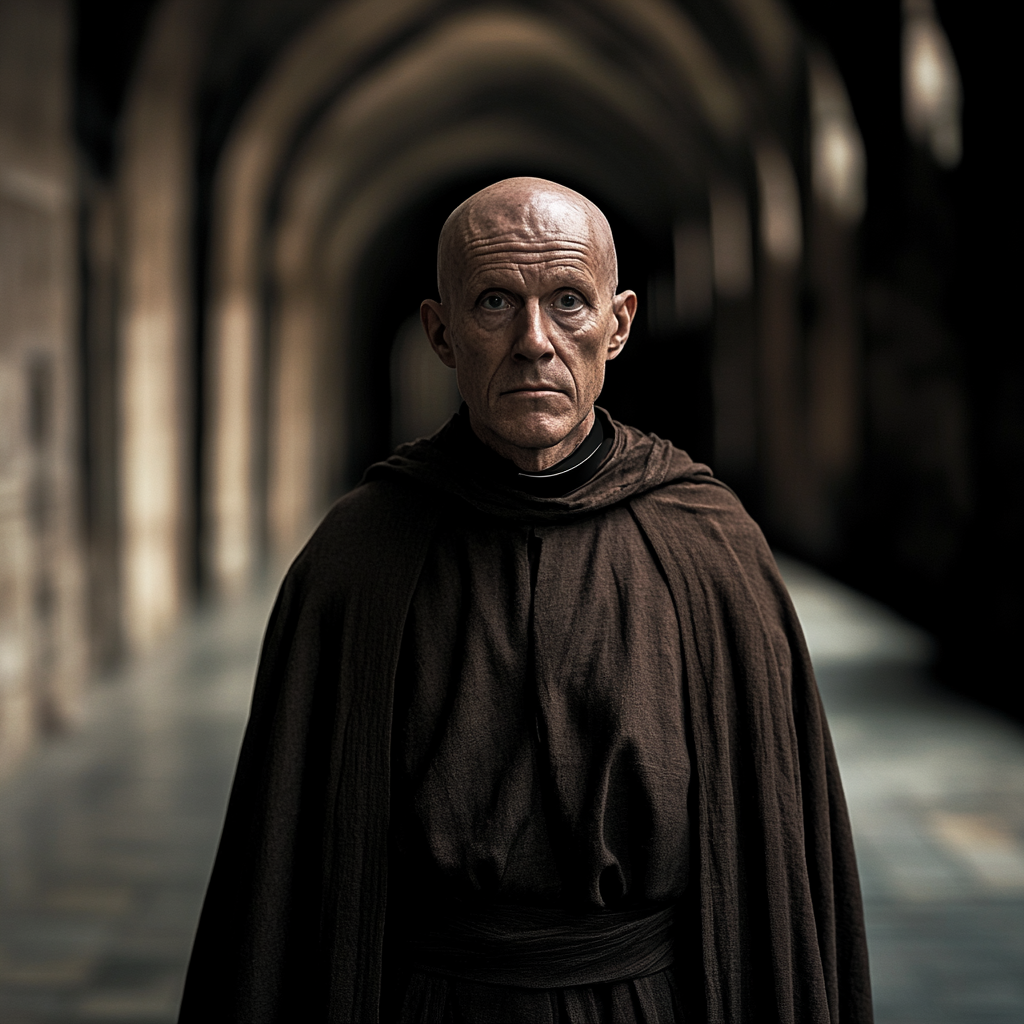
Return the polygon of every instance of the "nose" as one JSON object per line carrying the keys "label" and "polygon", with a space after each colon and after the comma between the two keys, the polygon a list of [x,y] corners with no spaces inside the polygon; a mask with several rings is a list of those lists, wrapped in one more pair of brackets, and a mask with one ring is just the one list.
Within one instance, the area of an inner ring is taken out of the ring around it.
{"label": "nose", "polygon": [[521,313],[512,353],[515,360],[520,361],[536,362],[552,358],[555,350],[547,333],[547,324],[539,300],[531,299],[526,302]]}

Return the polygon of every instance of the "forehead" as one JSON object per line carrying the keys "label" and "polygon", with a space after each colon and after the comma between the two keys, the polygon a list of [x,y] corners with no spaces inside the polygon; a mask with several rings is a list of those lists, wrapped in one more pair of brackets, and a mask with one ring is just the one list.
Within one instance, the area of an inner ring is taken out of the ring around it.
{"label": "forehead", "polygon": [[483,206],[468,212],[458,238],[460,276],[465,284],[508,273],[523,277],[555,273],[563,277],[596,280],[608,258],[607,244],[595,227],[593,219],[586,210],[559,197],[553,197],[547,202],[534,202],[518,206],[504,205]]}
{"label": "forehead", "polygon": [[499,201],[481,201],[467,210],[462,223],[462,241],[468,245],[500,237],[512,237],[524,240],[542,241],[549,238],[571,238],[583,241],[591,238],[594,232],[594,219],[591,213],[580,204],[560,195],[548,194],[536,194],[518,202],[503,199]]}

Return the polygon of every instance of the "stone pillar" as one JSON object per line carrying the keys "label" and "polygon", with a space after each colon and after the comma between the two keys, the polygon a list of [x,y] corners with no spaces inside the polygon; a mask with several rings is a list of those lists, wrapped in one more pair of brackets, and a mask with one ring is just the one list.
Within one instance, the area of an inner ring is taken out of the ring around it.
{"label": "stone pillar", "polygon": [[129,649],[141,649],[165,632],[179,616],[190,589],[194,523],[193,476],[194,370],[192,352],[191,248],[194,127],[192,120],[194,81],[203,47],[204,5],[195,0],[166,0],[154,13],[126,106],[118,186],[121,205],[121,262],[120,355],[122,593],[125,637]]}
{"label": "stone pillar", "polygon": [[268,475],[268,519],[271,554],[276,565],[284,565],[294,557],[323,510],[317,501],[316,456],[317,427],[316,386],[317,362],[321,347],[321,303],[308,285],[297,283],[284,290],[276,325],[274,357],[271,362],[270,423],[270,445]]}
{"label": "stone pillar", "polygon": [[758,372],[761,440],[766,505],[770,522],[777,536],[789,538],[801,545],[805,543],[815,517],[806,454],[803,378],[803,350],[799,309],[800,270],[803,251],[803,228],[800,189],[789,156],[777,142],[764,141],[755,150],[758,185],[760,258],[758,286],[759,328]]}
{"label": "stone pillar", "polygon": [[824,498],[826,518],[822,525],[823,552],[837,542],[839,525],[837,517],[844,489],[851,484],[859,456],[862,402],[860,304],[857,281],[857,229],[866,205],[864,147],[842,79],[826,53],[813,51],[809,61],[812,192],[808,234],[808,282],[813,298],[813,315],[807,331],[807,385],[809,452]]}
{"label": "stone pillar", "polygon": [[77,356],[75,328],[74,183],[69,108],[71,6],[64,0],[0,0],[0,774],[24,752],[37,732],[62,728],[74,716],[86,666],[79,526],[77,424]]}

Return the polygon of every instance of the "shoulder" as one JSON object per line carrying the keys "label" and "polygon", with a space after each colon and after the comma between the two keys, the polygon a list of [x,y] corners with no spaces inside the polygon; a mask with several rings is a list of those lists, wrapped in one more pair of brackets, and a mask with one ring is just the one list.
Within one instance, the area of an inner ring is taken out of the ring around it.
{"label": "shoulder", "polygon": [[762,532],[731,488],[713,475],[708,467],[690,461],[683,453],[679,453],[686,461],[686,472],[670,475],[663,485],[649,491],[634,502],[653,543],[675,558],[684,558],[690,568],[717,576],[737,574],[775,577],[776,573],[773,557]]}
{"label": "shoulder", "polygon": [[741,542],[746,545],[764,543],[761,533],[735,493],[726,483],[716,477],[707,465],[694,461],[688,454],[669,441],[616,422],[615,430],[623,439],[623,462],[640,459],[643,465],[641,488],[628,499],[636,512],[644,521],[645,530],[667,540],[685,541],[689,544]]}
{"label": "shoulder", "polygon": [[665,459],[666,464],[664,476],[659,486],[651,488],[639,498],[663,519],[666,528],[685,529],[700,529],[714,526],[723,529],[744,531],[757,528],[736,494],[727,484],[715,476],[709,466],[694,462],[684,451],[673,448]]}
{"label": "shoulder", "polygon": [[425,488],[397,477],[363,482],[334,503],[291,565],[285,580],[285,589],[337,594],[395,576],[409,560],[420,558],[439,515],[440,505],[435,495]]}
{"label": "shoulder", "polygon": [[704,611],[702,621],[705,627],[717,616],[729,619],[732,629],[753,626],[759,634],[775,636],[781,651],[794,645],[803,652],[799,626],[787,591],[763,533],[732,490],[707,471],[648,492],[636,505],[637,517],[676,594],[686,594],[691,610],[699,605]]}

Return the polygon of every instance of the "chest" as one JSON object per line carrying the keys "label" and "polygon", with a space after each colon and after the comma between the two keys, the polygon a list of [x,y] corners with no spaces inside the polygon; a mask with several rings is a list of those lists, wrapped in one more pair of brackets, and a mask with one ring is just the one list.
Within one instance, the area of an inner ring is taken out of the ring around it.
{"label": "chest", "polygon": [[689,762],[684,723],[685,689],[679,627],[671,596],[657,563],[626,509],[565,525],[512,529],[484,522],[444,524],[428,555],[408,619],[396,697],[396,790],[412,848],[425,851],[420,859],[461,889],[547,899],[570,890],[597,907],[627,898],[662,899],[682,891],[687,874]]}
{"label": "chest", "polygon": [[674,732],[681,726],[683,669],[678,620],[671,595],[656,560],[626,507],[568,524],[517,528],[481,520],[444,523],[430,549],[413,601],[406,633],[406,651],[415,666],[415,691],[409,694],[412,749],[417,748],[415,723],[436,722],[464,709],[480,716],[515,721],[533,706],[544,720],[570,721],[586,732],[637,732],[649,738],[670,722]]}

